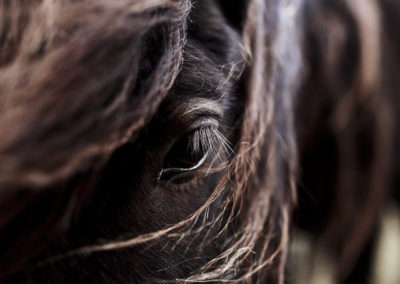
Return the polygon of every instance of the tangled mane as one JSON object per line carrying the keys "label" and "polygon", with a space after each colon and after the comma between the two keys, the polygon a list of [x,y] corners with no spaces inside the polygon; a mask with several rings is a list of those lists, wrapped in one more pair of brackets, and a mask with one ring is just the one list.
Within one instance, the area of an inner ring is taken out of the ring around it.
{"label": "tangled mane", "polygon": [[[0,146],[2,156],[0,183],[2,190],[2,224],[3,228],[30,203],[39,202],[43,195],[55,196],[69,189],[67,207],[52,213],[52,220],[38,225],[37,232],[28,245],[33,247],[47,232],[66,230],[58,222],[68,223],[71,214],[76,214],[82,192],[89,191],[92,180],[116,148],[138,135],[145,124],[150,119],[173,84],[179,71],[185,46],[186,22],[191,6],[190,1],[147,1],[124,1],[88,1],[65,3],[53,1],[27,1],[2,7],[3,18],[10,28],[4,31],[9,33],[2,42],[2,65],[1,130],[13,124]],[[247,20],[244,26],[245,42],[242,62],[234,62],[230,76],[239,76],[244,64],[248,65],[248,89],[240,139],[235,151],[236,155],[209,200],[188,218],[163,230],[125,240],[90,245],[47,260],[43,265],[79,254],[90,254],[100,251],[120,249],[161,238],[193,233],[188,229],[214,201],[224,196],[223,211],[209,224],[203,224],[203,230],[221,221],[227,210],[231,210],[227,224],[238,218],[242,227],[221,255],[209,262],[197,273],[181,281],[198,281],[233,280],[231,271],[239,271],[233,275],[239,281],[261,273],[265,265],[273,266],[271,279],[282,279],[291,205],[294,199],[294,174],[295,156],[292,117],[283,117],[279,112],[290,113],[292,98],[291,87],[296,67],[287,79],[283,74],[281,63],[288,54],[278,33],[282,29],[294,29],[295,19],[289,23],[280,20],[281,4],[253,1],[249,4]],[[62,184],[90,168],[92,174],[73,182],[74,188],[63,188]],[[157,61],[147,63],[150,52],[158,55]],[[161,44],[160,50],[152,50],[151,41]],[[15,240],[8,250],[16,250],[20,240]],[[7,204],[14,204],[17,198],[19,206],[11,209]],[[276,128],[278,124],[286,129],[284,133]],[[283,181],[279,176],[288,171]],[[2,265],[6,270],[16,268]]]}
{"label": "tangled mane", "polygon": [[[223,250],[184,279],[156,279],[168,282],[236,282],[283,283],[292,212],[297,199],[296,184],[303,168],[299,170],[298,152],[306,152],[308,132],[319,127],[306,127],[315,123],[305,102],[321,102],[320,93],[328,92],[331,127],[338,156],[335,189],[335,208],[328,224],[321,234],[321,245],[334,243],[338,251],[338,274],[347,275],[377,218],[387,190],[385,186],[391,166],[393,111],[390,106],[388,96],[380,95],[385,86],[381,80],[380,18],[376,1],[340,1],[337,5],[328,1],[306,1],[246,0],[244,20],[240,23],[242,56],[224,68],[225,76],[219,83],[221,88],[233,81],[242,84],[244,105],[239,116],[238,138],[223,169],[218,183],[206,202],[186,218],[154,232],[100,241],[42,257],[46,243],[66,234],[85,206],[111,159],[120,148],[135,143],[160,108],[167,95],[173,90],[186,62],[194,58],[187,40],[192,12],[198,3],[187,0],[147,0],[89,1],[24,0],[3,2],[0,7],[0,130],[3,135],[0,144],[0,237],[3,241],[0,250],[0,280],[30,265],[38,269],[76,257],[87,257],[98,253],[154,244],[161,240],[178,244],[185,238],[202,238],[197,247],[205,247],[216,239],[224,239]],[[365,167],[361,166],[363,153],[357,152],[360,137],[367,137],[372,150]],[[343,75],[338,62],[350,57],[355,66],[348,79]],[[34,208],[40,208],[43,213],[27,218]],[[215,214],[208,215],[210,208],[219,208]],[[329,34],[327,42],[318,37],[323,34]],[[357,200],[361,191],[365,196],[362,201]],[[359,51],[355,57],[345,52]]]}

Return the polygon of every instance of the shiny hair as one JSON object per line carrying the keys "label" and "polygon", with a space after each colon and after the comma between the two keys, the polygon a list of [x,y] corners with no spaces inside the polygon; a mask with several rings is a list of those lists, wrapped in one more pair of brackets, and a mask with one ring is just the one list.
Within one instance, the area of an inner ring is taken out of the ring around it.
{"label": "shiny hair", "polygon": [[[333,1],[302,1],[248,0],[246,4],[242,33],[242,59],[233,63],[226,79],[236,78],[244,81],[244,107],[240,116],[240,135],[234,147],[234,154],[208,201],[187,218],[161,230],[132,238],[85,246],[50,258],[40,265],[74,256],[130,247],[165,238],[177,239],[193,233],[193,226],[215,202],[222,202],[222,209],[211,222],[203,222],[199,230],[206,231],[215,226],[219,229],[213,237],[230,239],[222,252],[187,278],[176,280],[184,282],[209,281],[242,281],[253,279],[262,283],[283,283],[292,211],[296,201],[296,185],[299,175],[297,143],[301,136],[296,129],[302,120],[302,98],[322,93],[308,91],[307,86],[320,82],[322,92],[329,90],[334,98],[332,114],[332,129],[338,149],[337,187],[335,191],[336,208],[323,239],[327,243],[340,236],[346,241],[340,247],[340,271],[350,266],[361,247],[378,214],[390,165],[393,111],[387,97],[381,94],[384,86],[381,76],[382,60],[380,17],[376,1],[364,1],[360,6],[350,1],[327,5]],[[43,246],[43,241],[67,230],[72,216],[78,214],[87,194],[93,187],[93,178],[108,161],[116,149],[135,139],[154,115],[181,72],[188,33],[187,26],[193,4],[190,0],[46,1],[5,1],[0,7],[2,21],[0,43],[0,158],[0,229],[3,235],[13,228],[13,222],[19,219],[20,236],[1,249],[0,274],[15,273]],[[368,122],[373,152],[364,166],[358,165],[357,138],[360,125]],[[347,58],[348,54],[340,53],[355,36],[356,58],[350,80],[340,73],[340,55]],[[46,203],[49,215],[26,224],[19,217],[28,207]],[[321,54],[315,63],[313,43]],[[232,222],[238,227],[234,233],[227,231]],[[318,75],[309,63],[316,64],[322,73]],[[358,197],[362,188],[364,198],[360,201]],[[321,35],[326,35],[327,41],[322,44]]]}

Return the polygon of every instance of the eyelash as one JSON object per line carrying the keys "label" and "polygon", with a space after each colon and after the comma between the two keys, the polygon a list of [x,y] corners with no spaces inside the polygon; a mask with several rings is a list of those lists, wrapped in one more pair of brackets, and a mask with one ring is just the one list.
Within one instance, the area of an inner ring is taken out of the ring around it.
{"label": "eyelash", "polygon": [[225,156],[229,154],[232,150],[227,139],[225,137],[216,127],[202,127],[197,130],[193,132],[191,142],[189,145],[194,153],[200,153],[204,154],[209,153],[209,155],[214,156],[218,154],[221,154]]}
{"label": "eyelash", "polygon": [[[206,161],[212,160],[208,163],[209,167],[205,175],[209,174],[211,169],[217,170],[219,169],[213,167],[218,163],[218,167],[222,166],[232,152],[232,150],[225,136],[214,126],[203,126],[187,134],[176,143],[175,144],[167,155],[163,168],[160,173],[158,178],[159,182],[162,181],[169,183],[173,182],[178,179],[192,175],[196,171],[202,168],[206,163]],[[186,158],[187,156],[191,156],[185,162],[181,162],[185,159],[179,160],[183,157]],[[173,166],[178,165],[180,161],[183,165],[187,162],[187,166]],[[182,151],[184,151],[184,155],[182,157]]]}

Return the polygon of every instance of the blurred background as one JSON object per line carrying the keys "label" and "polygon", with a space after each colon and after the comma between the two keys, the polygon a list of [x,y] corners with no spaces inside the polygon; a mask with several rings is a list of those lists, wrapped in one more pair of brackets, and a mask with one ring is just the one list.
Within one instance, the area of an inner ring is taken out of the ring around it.
{"label": "blurred background", "polygon": [[[370,271],[364,271],[368,274],[369,284],[400,284],[400,209],[397,203],[391,202],[386,206],[379,226],[378,239],[372,253],[372,267]],[[312,236],[306,232],[298,229],[293,235],[293,240],[289,259],[288,274],[289,283],[298,284],[335,284],[335,280],[332,262],[327,254],[316,256],[316,245]]]}

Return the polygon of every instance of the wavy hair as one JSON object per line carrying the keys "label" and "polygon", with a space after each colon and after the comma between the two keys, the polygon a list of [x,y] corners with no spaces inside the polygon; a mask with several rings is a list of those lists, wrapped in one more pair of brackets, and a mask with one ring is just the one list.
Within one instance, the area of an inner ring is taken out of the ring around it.
{"label": "wavy hair", "polygon": [[[318,119],[308,114],[320,101],[329,102],[331,134],[337,146],[337,173],[334,192],[335,206],[321,238],[324,245],[334,243],[339,249],[338,274],[345,276],[375,223],[387,189],[384,185],[391,167],[390,160],[393,111],[386,96],[380,94],[385,87],[382,76],[381,20],[376,1],[320,1],[290,0],[286,1],[256,0],[243,1],[245,9],[239,28],[237,40],[241,48],[240,56],[224,67],[224,77],[217,82],[221,88],[236,82],[242,83],[241,96],[243,105],[238,112],[238,129],[228,161],[223,167],[216,185],[207,200],[186,218],[157,230],[131,237],[122,236],[105,241],[97,241],[59,253],[42,255],[47,242],[67,233],[71,225],[79,216],[91,194],[97,187],[104,168],[108,167],[118,149],[136,143],[143,134],[185,71],[184,67],[197,57],[190,44],[192,14],[200,3],[187,0],[52,1],[48,0],[4,1],[0,6],[0,195],[0,235],[4,245],[0,249],[0,279],[32,265],[38,270],[75,257],[88,257],[97,253],[127,249],[160,241],[178,244],[184,239],[203,236],[197,247],[205,247],[217,240],[224,243],[218,254],[197,267],[187,276],[175,279],[156,279],[168,282],[230,282],[283,283],[292,212],[297,199],[297,181],[308,168],[299,170],[298,152],[303,155],[307,148],[307,137],[315,137],[312,126]],[[358,149],[359,137],[367,137],[370,144],[362,154]],[[28,219],[29,214],[39,206],[43,213]],[[362,157],[366,151],[369,158],[365,163]],[[212,218],[205,217],[213,210]],[[339,237],[346,242],[336,242]]]}

